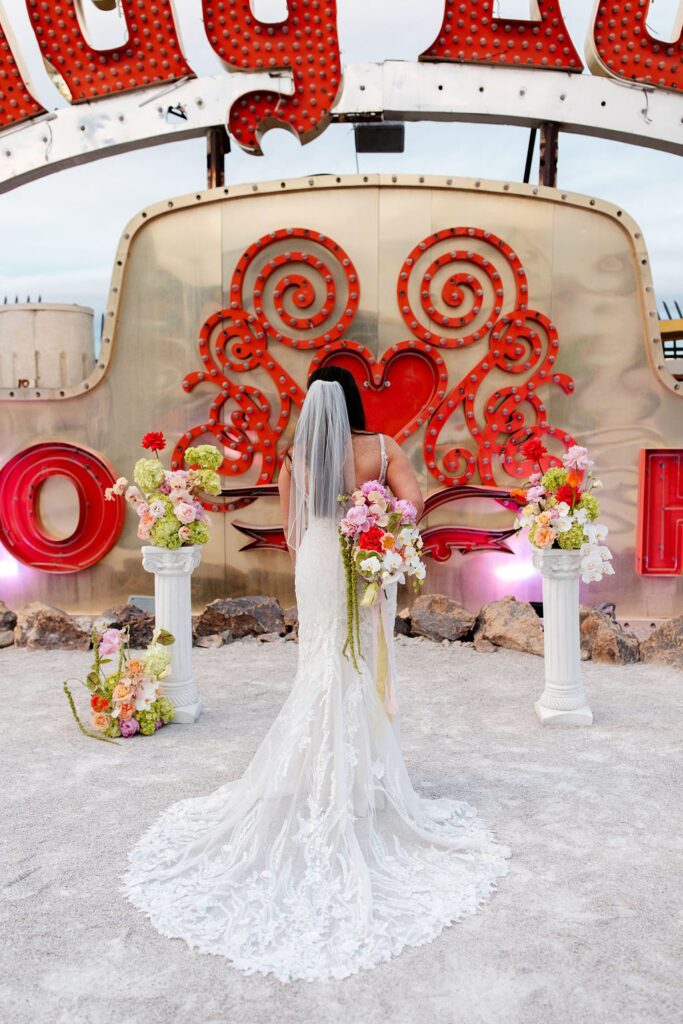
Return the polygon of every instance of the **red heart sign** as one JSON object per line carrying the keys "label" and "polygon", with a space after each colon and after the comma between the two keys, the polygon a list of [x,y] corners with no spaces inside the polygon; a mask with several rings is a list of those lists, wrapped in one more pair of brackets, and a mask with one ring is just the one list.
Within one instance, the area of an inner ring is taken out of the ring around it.
{"label": "red heart sign", "polygon": [[443,359],[433,347],[419,341],[410,340],[393,345],[377,361],[368,349],[354,341],[340,341],[327,346],[312,362],[309,373],[321,366],[334,365],[350,370],[360,387],[368,430],[379,431],[394,436],[400,443],[421,426],[429,416],[431,407],[442,400],[446,392],[447,374]]}

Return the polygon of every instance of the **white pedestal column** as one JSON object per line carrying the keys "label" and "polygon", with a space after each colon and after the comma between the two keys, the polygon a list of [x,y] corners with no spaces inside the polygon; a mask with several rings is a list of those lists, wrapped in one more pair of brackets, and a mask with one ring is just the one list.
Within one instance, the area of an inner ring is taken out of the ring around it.
{"label": "white pedestal column", "polygon": [[544,622],[545,690],[534,707],[542,724],[591,725],[594,719],[582,684],[579,621],[579,581],[581,556],[579,550],[535,549],[532,556],[534,565],[542,574]]}
{"label": "white pedestal column", "polygon": [[192,672],[191,577],[201,558],[201,546],[188,546],[173,550],[155,546],[142,546],[143,568],[155,576],[155,616],[157,628],[163,628],[174,636],[176,642],[168,647],[171,659],[171,674],[161,682],[160,691],[171,700],[176,708],[173,724],[190,724],[197,720],[202,710],[201,700]]}

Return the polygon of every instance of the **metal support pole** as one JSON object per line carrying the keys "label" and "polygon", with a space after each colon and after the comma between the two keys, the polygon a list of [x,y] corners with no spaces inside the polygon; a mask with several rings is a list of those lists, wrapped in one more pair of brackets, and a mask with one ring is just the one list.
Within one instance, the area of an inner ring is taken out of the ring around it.
{"label": "metal support pole", "polygon": [[528,184],[530,181],[531,172],[537,132],[537,128],[531,128],[530,133],[525,168],[523,181]]}
{"label": "metal support pole", "polygon": [[559,140],[559,127],[557,123],[549,122],[541,125],[539,174],[539,184],[551,187],[557,187],[557,175]]}
{"label": "metal support pole", "polygon": [[208,129],[206,134],[207,144],[207,185],[209,189],[223,186],[225,182],[225,157],[230,151],[230,142],[228,134],[224,127],[213,127]]}

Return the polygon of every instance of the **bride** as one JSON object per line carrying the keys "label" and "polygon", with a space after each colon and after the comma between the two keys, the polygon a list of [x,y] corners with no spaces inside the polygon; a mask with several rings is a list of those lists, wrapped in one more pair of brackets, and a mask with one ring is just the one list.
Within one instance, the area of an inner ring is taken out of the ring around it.
{"label": "bride", "polygon": [[[408,458],[394,441],[366,431],[361,400],[351,373],[338,368],[323,368],[312,375],[290,451],[282,466],[279,485],[285,530],[294,563],[299,623],[298,667],[291,691],[242,776],[204,796],[178,801],[164,811],[130,853],[123,891],[164,936],[180,938],[201,952],[223,955],[242,971],[271,973],[281,981],[341,979],[398,955],[404,947],[427,944],[447,926],[478,910],[507,869],[508,848],[497,844],[468,803],[445,797],[427,800],[413,789],[400,748],[397,715],[389,716],[375,683],[370,609],[360,608],[362,657],[357,670],[343,652],[347,624],[346,583],[337,529],[340,516],[338,496],[369,480],[385,481],[395,495],[422,507],[422,497]],[[393,616],[397,593],[395,584],[384,595]]]}

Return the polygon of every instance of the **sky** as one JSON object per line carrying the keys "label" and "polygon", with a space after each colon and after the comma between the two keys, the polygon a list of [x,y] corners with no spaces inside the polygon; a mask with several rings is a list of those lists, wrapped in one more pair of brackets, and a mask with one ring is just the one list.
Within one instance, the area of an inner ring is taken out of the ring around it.
{"label": "sky", "polygon": [[[113,258],[122,231],[130,218],[148,204],[206,187],[204,140],[192,140],[109,158],[62,172],[0,196],[0,301],[42,297],[43,301],[75,302],[94,307],[97,325],[106,301]],[[287,132],[276,130],[265,135],[263,158],[246,155],[235,146],[226,163],[227,183],[232,184],[321,173],[392,172],[439,174],[522,181],[529,130],[515,127],[433,123],[407,123],[404,154],[356,155],[350,126],[332,126],[304,148]],[[680,157],[591,138],[561,135],[558,187],[599,197],[621,206],[639,222],[648,243],[660,310],[663,302],[677,299],[683,309],[683,164]],[[392,59],[412,60],[432,42],[441,24],[444,0],[338,0],[340,41],[343,63]],[[65,104],[48,81],[23,0],[0,0],[0,12],[11,25],[28,68],[35,95],[49,110]],[[200,0],[175,0],[185,53],[198,75],[221,73],[221,67],[202,32]],[[91,42],[105,46],[123,42],[123,23],[116,13],[101,14],[85,0]],[[595,0],[563,0],[562,7],[571,36],[581,53]],[[663,38],[671,38],[679,0],[652,0],[648,22],[651,32]],[[287,0],[251,0],[255,15],[273,21],[285,16]],[[497,0],[497,14],[509,17],[529,17],[529,0]]]}

